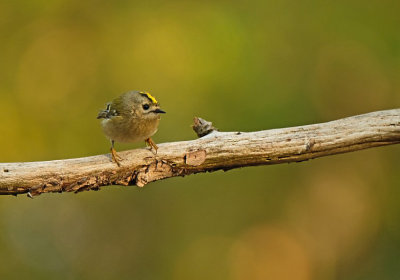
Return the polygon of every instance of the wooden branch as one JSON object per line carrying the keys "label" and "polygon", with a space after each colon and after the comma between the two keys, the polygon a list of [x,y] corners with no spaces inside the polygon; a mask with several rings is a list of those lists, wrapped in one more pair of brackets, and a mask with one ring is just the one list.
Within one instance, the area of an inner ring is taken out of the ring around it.
{"label": "wooden branch", "polygon": [[314,158],[359,150],[374,147],[400,143],[400,109],[394,109],[355,116],[325,123],[278,129],[274,129],[255,132],[217,132],[210,123],[200,119],[195,119],[195,130],[201,135],[208,134],[196,140],[160,144],[157,156],[147,149],[137,149],[118,153],[123,159],[121,167],[110,161],[110,155],[101,155],[81,158],[40,162],[0,163],[0,194],[8,194],[15,195],[23,193],[33,196],[49,192],[77,192],[85,190],[97,190],[102,186],[117,184],[122,185],[136,185],[141,187],[150,182],[176,176],[182,176],[202,172],[221,170],[227,170],[240,167],[305,161]]}

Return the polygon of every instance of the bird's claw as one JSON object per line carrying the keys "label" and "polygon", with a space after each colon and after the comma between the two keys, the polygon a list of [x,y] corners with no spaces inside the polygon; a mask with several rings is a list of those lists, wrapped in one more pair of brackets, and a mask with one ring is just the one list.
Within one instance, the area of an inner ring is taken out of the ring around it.
{"label": "bird's claw", "polygon": [[149,138],[145,140],[145,143],[149,146],[151,151],[156,155],[157,153],[158,147],[154,141],[150,138]]}
{"label": "bird's claw", "polygon": [[111,152],[112,160],[119,166],[121,166],[120,162],[122,159],[117,153],[115,149],[113,148],[111,148]]}

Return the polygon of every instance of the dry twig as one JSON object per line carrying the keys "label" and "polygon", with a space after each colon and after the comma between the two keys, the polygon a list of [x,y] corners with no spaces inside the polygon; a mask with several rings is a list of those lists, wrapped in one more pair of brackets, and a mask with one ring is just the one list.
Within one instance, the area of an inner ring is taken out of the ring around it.
{"label": "dry twig", "polygon": [[355,116],[325,123],[294,127],[253,132],[217,132],[210,122],[195,118],[194,130],[201,135],[208,134],[196,140],[160,144],[158,153],[155,157],[148,149],[137,149],[118,153],[123,159],[121,167],[110,161],[110,155],[101,155],[81,158],[40,162],[0,163],[0,194],[8,194],[15,195],[23,193],[33,196],[48,192],[77,192],[85,190],[97,190],[102,186],[115,184],[143,186],[150,182],[171,177],[187,175],[202,172],[230,169],[249,166],[264,165],[303,161],[315,158],[380,146],[400,143],[400,109],[394,109]]}

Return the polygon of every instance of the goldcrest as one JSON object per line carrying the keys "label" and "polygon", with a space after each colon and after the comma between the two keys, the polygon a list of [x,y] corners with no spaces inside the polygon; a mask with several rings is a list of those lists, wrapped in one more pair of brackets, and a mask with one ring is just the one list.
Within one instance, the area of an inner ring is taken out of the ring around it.
{"label": "goldcrest", "polygon": [[116,98],[107,104],[105,109],[100,111],[96,119],[101,119],[101,125],[104,133],[111,142],[111,155],[113,160],[120,166],[120,158],[117,154],[114,148],[114,142],[129,143],[143,141],[147,144],[157,153],[158,147],[151,138],[157,131],[160,119],[160,114],[166,113],[165,111],[161,110],[158,102],[150,93],[142,91],[129,91]]}

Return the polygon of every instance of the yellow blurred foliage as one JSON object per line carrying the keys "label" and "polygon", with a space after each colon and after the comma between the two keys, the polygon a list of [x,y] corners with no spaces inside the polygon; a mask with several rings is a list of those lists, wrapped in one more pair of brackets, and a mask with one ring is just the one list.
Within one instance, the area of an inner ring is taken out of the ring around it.
{"label": "yellow blurred foliage", "polygon": [[[0,161],[5,162],[59,159],[108,153],[109,143],[102,133],[96,115],[105,103],[127,90],[146,90],[151,92],[166,111],[154,140],[158,143],[194,139],[190,125],[195,115],[211,121],[222,131],[250,131],[321,122],[366,112],[400,107],[400,54],[399,19],[400,1],[251,1],[91,1],[34,1],[0,1],[0,8]],[[398,258],[399,246],[399,150],[393,146],[295,164],[252,168],[163,180],[139,190],[133,187],[114,187],[91,193],[46,195],[33,200],[22,197],[0,197],[0,279],[322,279],[397,279],[399,274]],[[143,147],[143,143],[118,146],[118,150]]]}

